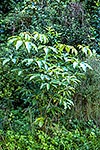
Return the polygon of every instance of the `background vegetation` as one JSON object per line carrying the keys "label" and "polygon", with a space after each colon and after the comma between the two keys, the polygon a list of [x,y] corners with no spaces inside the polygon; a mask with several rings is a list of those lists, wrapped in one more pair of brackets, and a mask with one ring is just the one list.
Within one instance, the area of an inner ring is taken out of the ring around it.
{"label": "background vegetation", "polygon": [[94,1],[90,0],[79,1],[59,0],[51,1],[53,0],[22,0],[18,1],[8,0],[2,0],[0,6],[0,26],[1,24],[0,32],[1,36],[0,37],[0,149],[3,150],[67,150],[100,150],[100,80],[100,40],[99,36],[100,32],[100,3],[98,0]]}

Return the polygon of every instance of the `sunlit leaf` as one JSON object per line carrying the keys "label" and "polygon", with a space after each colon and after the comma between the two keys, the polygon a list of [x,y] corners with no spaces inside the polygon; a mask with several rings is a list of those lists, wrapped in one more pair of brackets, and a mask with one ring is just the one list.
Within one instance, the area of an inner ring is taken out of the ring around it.
{"label": "sunlit leaf", "polygon": [[48,55],[49,51],[49,48],[48,47],[44,47],[45,54]]}
{"label": "sunlit leaf", "polygon": [[49,46],[49,50],[50,49],[57,54],[58,53],[56,48]]}
{"label": "sunlit leaf", "polygon": [[42,61],[38,60],[39,61],[36,61],[40,69],[41,67],[42,69]]}
{"label": "sunlit leaf", "polygon": [[13,57],[12,61],[15,65],[16,62],[16,59],[14,58]]}
{"label": "sunlit leaf", "polygon": [[84,52],[87,57],[87,47],[84,47],[82,48],[83,54]]}
{"label": "sunlit leaf", "polygon": [[19,77],[22,73],[22,71],[19,71],[18,74]]}
{"label": "sunlit leaf", "polygon": [[34,32],[34,34],[35,34],[33,38],[34,38],[35,42],[37,40],[39,36],[38,32]]}
{"label": "sunlit leaf", "polygon": [[44,89],[42,88],[46,86],[46,83],[42,83],[40,89]]}
{"label": "sunlit leaf", "polygon": [[80,66],[83,70],[84,71],[86,72],[86,67],[85,63],[81,62],[83,63],[80,63]]}
{"label": "sunlit leaf", "polygon": [[31,80],[32,80],[37,77],[40,77],[40,74],[35,74],[31,76],[30,79]]}
{"label": "sunlit leaf", "polygon": [[47,92],[50,88],[50,84],[47,83]]}
{"label": "sunlit leaf", "polygon": [[70,48],[67,44],[65,47],[65,50],[69,53],[70,52]]}
{"label": "sunlit leaf", "polygon": [[86,67],[90,69],[90,70],[94,70],[93,69],[90,65],[86,63],[86,65],[85,63]]}
{"label": "sunlit leaf", "polygon": [[26,48],[28,52],[29,54],[31,49],[32,45],[31,47],[31,42],[26,41],[25,44]]}
{"label": "sunlit leaf", "polygon": [[36,52],[38,52],[38,49],[36,45],[32,43],[31,44],[32,48],[35,49]]}
{"label": "sunlit leaf", "polygon": [[26,33],[25,35],[25,39],[26,41],[31,39],[30,35]]}
{"label": "sunlit leaf", "polygon": [[73,68],[76,68],[78,66],[78,62],[74,62],[73,64]]}
{"label": "sunlit leaf", "polygon": [[12,44],[13,42],[17,40],[17,37],[13,38],[12,38],[8,40],[8,44]]}
{"label": "sunlit leaf", "polygon": [[35,123],[39,125],[39,127],[42,127],[44,123],[44,118],[42,117],[38,118],[35,120]]}
{"label": "sunlit leaf", "polygon": [[3,61],[3,65],[4,65],[11,60],[8,58]]}
{"label": "sunlit leaf", "polygon": [[23,41],[22,40],[18,40],[16,43],[16,49],[17,51],[20,47],[21,45],[22,47]]}
{"label": "sunlit leaf", "polygon": [[77,50],[73,47],[72,48],[72,54],[73,52],[76,56],[78,54]]}

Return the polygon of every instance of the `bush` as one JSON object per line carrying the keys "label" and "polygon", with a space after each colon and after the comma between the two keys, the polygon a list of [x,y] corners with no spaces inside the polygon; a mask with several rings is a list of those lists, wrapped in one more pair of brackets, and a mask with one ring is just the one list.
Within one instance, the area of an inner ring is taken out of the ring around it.
{"label": "bush", "polygon": [[[19,107],[26,108],[24,107],[32,106],[34,111],[34,115],[35,123],[41,127],[44,125],[46,128],[46,123],[49,124],[51,119],[55,122],[59,121],[60,116],[65,115],[67,109],[70,109],[73,104],[72,97],[75,91],[75,88],[79,82],[79,78],[83,76],[87,67],[92,68],[88,64],[78,59],[78,51],[72,46],[67,45],[55,42],[55,45],[50,45],[49,39],[43,34],[39,34],[37,31],[33,34],[26,32],[23,33],[19,34],[19,36],[14,36],[9,39],[10,50],[8,52],[5,57],[1,57],[1,75],[2,73],[1,80],[1,85],[0,87],[1,91],[0,95],[1,99],[1,104],[2,102],[7,105],[7,107],[16,109]],[[80,50],[87,54],[91,52],[88,47],[79,46]],[[11,44],[15,45],[14,48]]]}
{"label": "bush", "polygon": [[[62,150],[66,149],[71,150],[75,149],[83,150],[87,149],[99,150],[100,146],[99,141],[100,137],[99,123],[99,104],[99,100],[100,98],[98,88],[99,90],[99,61],[96,57],[88,58],[88,55],[93,56],[88,46],[84,46],[84,44],[89,45],[92,50],[92,48],[98,50],[99,44],[99,36],[98,32],[99,26],[98,22],[99,10],[99,2],[97,2],[95,6],[91,7],[93,10],[91,14],[86,11],[87,7],[84,2],[73,2],[62,0],[61,1],[57,0],[53,1],[49,0],[45,1],[46,0],[29,1],[31,0],[18,1],[8,0],[10,1],[3,0],[0,6],[1,18],[0,22],[1,26],[0,33],[1,33],[0,44],[0,89],[0,149],[9,150],[19,149],[20,150],[25,149],[30,150],[34,149],[47,150]],[[89,4],[94,5],[94,3],[87,1]],[[90,67],[91,63],[95,71]],[[90,65],[86,64],[88,60]],[[77,88],[80,83],[81,87]],[[86,80],[84,79],[86,74]],[[76,119],[80,119],[80,122]],[[6,39],[11,36],[8,40]],[[79,82],[82,80],[82,83]],[[92,16],[93,13],[93,20]]]}
{"label": "bush", "polygon": [[27,149],[30,150],[32,149],[37,150],[37,149],[44,150],[62,150],[66,149],[68,150],[72,149],[83,150],[93,149],[94,150],[99,150],[100,146],[100,131],[96,128],[92,128],[90,129],[86,128],[83,132],[82,130],[77,128],[77,129],[70,131],[67,130],[63,127],[59,127],[59,125],[54,125],[54,127],[51,127],[51,131],[50,135],[42,131],[38,130],[35,134],[35,137],[32,133],[28,132],[27,134],[21,134],[21,133],[8,130],[5,136],[4,137],[4,133],[1,131],[0,130],[1,134],[1,149],[5,150],[7,149],[12,150],[16,149],[23,150]]}
{"label": "bush", "polygon": [[72,112],[71,116],[72,116],[79,119],[88,120],[93,120],[97,125],[98,127],[100,123],[100,118],[99,113],[100,101],[99,103],[100,99],[100,57],[98,56],[94,56],[88,59],[87,60],[88,64],[90,64],[93,69],[92,71],[89,70],[86,74],[86,78],[82,81],[79,87],[80,88],[76,90],[76,94],[74,96],[75,109]]}

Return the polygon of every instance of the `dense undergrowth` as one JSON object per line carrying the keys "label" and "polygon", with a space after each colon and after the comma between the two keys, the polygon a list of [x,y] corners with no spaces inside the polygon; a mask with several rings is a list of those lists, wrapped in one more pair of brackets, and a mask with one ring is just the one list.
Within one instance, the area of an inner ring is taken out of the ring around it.
{"label": "dense undergrowth", "polygon": [[1,20],[0,21],[1,27],[0,31],[1,35],[0,40],[0,149],[3,150],[75,150],[100,150],[100,72],[100,41],[99,36],[100,22],[99,18],[100,12],[100,5],[99,1],[81,1],[57,0],[53,1],[49,0],[33,1],[28,0],[16,1],[11,0],[7,1],[5,0],[1,2],[0,11]]}

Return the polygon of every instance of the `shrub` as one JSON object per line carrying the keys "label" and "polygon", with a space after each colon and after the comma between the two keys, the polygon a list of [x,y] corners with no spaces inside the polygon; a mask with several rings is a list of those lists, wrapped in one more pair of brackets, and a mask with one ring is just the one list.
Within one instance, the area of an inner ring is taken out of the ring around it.
{"label": "shrub", "polygon": [[[86,70],[86,68],[92,68],[88,64],[78,59],[78,51],[72,46],[67,45],[55,42],[55,46],[51,45],[50,47],[48,38],[44,34],[40,34],[37,32],[31,34],[27,32],[22,33],[18,36],[14,36],[9,39],[10,49],[6,57],[1,57],[1,75],[2,73],[1,80],[1,91],[0,95],[1,99],[1,103],[4,102],[9,108],[14,107],[15,109],[19,107],[26,108],[24,107],[32,106],[34,111],[35,124],[38,124],[41,128],[44,124],[44,127],[51,122],[50,119],[55,122],[59,121],[60,116],[65,115],[67,109],[70,109],[73,104],[72,97],[75,91],[75,88],[79,82],[78,78],[82,76]],[[79,46],[80,50],[82,50],[86,55],[92,51],[87,47]],[[12,47],[11,44],[15,44],[15,47]]]}
{"label": "shrub", "polygon": [[85,120],[93,120],[99,127],[100,121],[99,111],[100,103],[100,60],[99,56],[96,56],[92,57],[88,59],[87,60],[87,61],[91,66],[93,69],[92,71],[89,70],[86,74],[86,78],[82,81],[79,87],[80,88],[75,91],[77,91],[74,97],[75,107],[75,109],[74,109],[72,114],[71,114],[73,117],[74,119],[74,117],[79,118]]}
{"label": "shrub", "polygon": [[99,141],[100,131],[96,128],[92,128],[90,129],[86,128],[83,132],[82,130],[77,128],[77,129],[71,131],[67,130],[63,127],[59,127],[59,125],[54,125],[56,126],[52,127],[51,128],[52,135],[51,133],[50,135],[42,131],[38,130],[35,134],[35,136],[31,134],[33,133],[28,132],[27,134],[21,134],[21,133],[8,130],[5,136],[4,137],[4,133],[1,131],[0,130],[1,134],[1,146],[0,148],[4,150],[8,149],[11,150],[17,149],[22,150],[28,149],[29,150],[33,149],[36,150],[38,149],[43,150],[62,150],[66,149],[68,150],[72,149],[83,150],[93,149],[94,150],[99,150],[100,146],[100,139]]}

